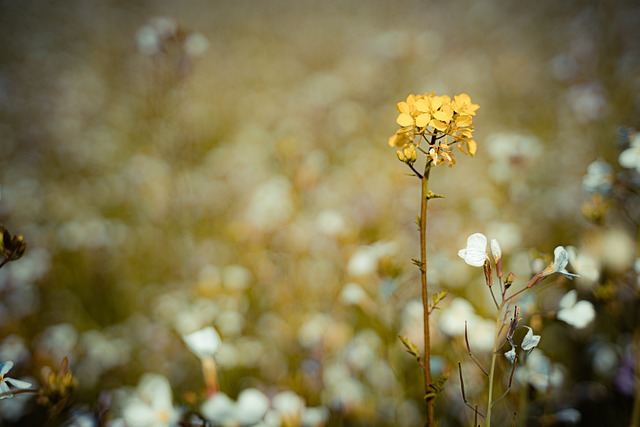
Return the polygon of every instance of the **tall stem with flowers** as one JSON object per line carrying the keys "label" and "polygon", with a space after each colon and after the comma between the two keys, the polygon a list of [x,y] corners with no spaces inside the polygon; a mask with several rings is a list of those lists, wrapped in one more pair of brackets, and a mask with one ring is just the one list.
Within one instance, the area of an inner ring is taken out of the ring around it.
{"label": "tall stem with flowers", "polygon": [[[514,341],[514,334],[521,320],[519,307],[513,304],[518,296],[530,289],[547,277],[555,273],[561,274],[569,278],[577,276],[565,270],[568,263],[568,252],[560,245],[554,251],[554,261],[543,270],[532,277],[524,287],[515,292],[509,293],[516,276],[512,273],[503,278],[502,252],[497,240],[492,239],[490,243],[493,265],[487,253],[487,239],[482,233],[474,233],[467,240],[467,246],[459,251],[458,255],[469,265],[483,268],[485,281],[496,309],[496,325],[492,355],[488,372],[473,355],[469,342],[465,322],[465,340],[469,356],[488,378],[488,394],[486,411],[483,415],[477,407],[470,404],[465,395],[463,375],[460,363],[459,368],[462,396],[465,404],[474,411],[475,418],[482,417],[486,419],[485,426],[491,427],[493,406],[504,397],[510,390],[515,368],[519,358]],[[512,364],[508,383],[500,396],[496,397],[497,360],[502,348],[509,343],[511,349],[503,355]],[[519,347],[525,352],[529,352],[538,345],[541,337],[533,334],[533,330],[529,327],[523,325],[528,331]],[[499,289],[497,298],[493,281],[494,267]],[[478,425],[476,420],[473,425]]]}
{"label": "tall stem with flowers", "polygon": [[[445,379],[433,379],[430,366],[430,335],[429,318],[431,313],[445,296],[445,292],[434,294],[430,304],[427,277],[426,229],[427,223],[427,207],[429,199],[442,197],[429,190],[429,179],[432,167],[443,164],[453,166],[455,162],[452,150],[456,146],[465,154],[476,155],[476,143],[473,139],[472,119],[480,105],[473,104],[467,94],[456,95],[453,100],[448,96],[441,96],[426,93],[422,95],[409,95],[406,100],[396,104],[399,114],[396,121],[400,127],[388,141],[390,146],[398,148],[397,155],[398,159],[409,167],[412,173],[421,183],[421,200],[420,215],[417,220],[420,239],[420,259],[415,259],[414,264],[419,268],[421,276],[421,287],[423,308],[424,348],[422,358],[419,349],[404,337],[399,337],[409,353],[413,355],[422,367],[424,380],[424,395],[427,417],[427,426],[431,427],[435,426],[434,402],[437,395],[442,388]],[[418,152],[424,155],[424,168],[417,168]]]}

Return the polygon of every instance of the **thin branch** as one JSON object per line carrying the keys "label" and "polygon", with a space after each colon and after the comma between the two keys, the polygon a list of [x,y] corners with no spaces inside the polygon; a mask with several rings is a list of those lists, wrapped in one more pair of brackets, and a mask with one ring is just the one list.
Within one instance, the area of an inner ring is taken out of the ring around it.
{"label": "thin branch", "polygon": [[486,376],[489,376],[489,374],[481,365],[474,356],[470,348],[469,339],[468,341],[467,325],[467,321],[465,321],[465,341],[469,356]]}
{"label": "thin branch", "polygon": [[477,404],[474,408],[468,401],[465,393],[463,376],[460,362],[458,362],[459,372],[460,381],[461,387],[461,391],[464,403],[468,407],[474,411],[475,415],[474,421],[474,425],[478,424],[477,423],[477,417],[478,415],[482,417],[482,418],[486,418],[485,417],[482,413],[478,411],[477,406]]}

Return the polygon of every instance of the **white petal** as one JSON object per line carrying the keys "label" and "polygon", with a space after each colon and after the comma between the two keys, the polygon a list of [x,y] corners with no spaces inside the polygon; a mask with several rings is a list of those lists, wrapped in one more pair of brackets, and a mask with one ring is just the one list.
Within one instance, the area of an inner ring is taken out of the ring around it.
{"label": "white petal", "polygon": [[27,389],[31,387],[33,385],[30,383],[25,381],[19,380],[12,378],[5,378],[5,381],[10,384],[19,389]]}
{"label": "white petal", "polygon": [[236,414],[235,419],[242,425],[253,425],[263,418],[270,406],[269,400],[267,396],[257,389],[251,388],[243,391],[239,394],[235,410]]}
{"label": "white petal", "polygon": [[540,341],[541,337],[541,336],[537,335],[533,335],[533,331],[531,328],[527,327],[528,331],[523,340],[521,344],[521,348],[526,351],[528,351],[532,349],[537,346]]}
{"label": "white petal", "polygon": [[220,334],[212,327],[206,327],[206,328],[184,335],[183,339],[191,351],[200,358],[207,357],[212,357],[216,352],[221,342]]}
{"label": "white petal", "polygon": [[8,386],[5,382],[6,381],[0,381],[0,395],[3,395],[0,399],[8,398],[12,397],[12,395]]}
{"label": "white petal", "polygon": [[7,361],[7,362],[1,365],[0,372],[0,376],[2,376],[6,374],[13,366],[13,362],[11,361]]}
{"label": "white petal", "polygon": [[560,309],[566,309],[574,306],[577,300],[577,291],[575,290],[571,290],[560,299],[559,304]]}
{"label": "white petal", "polygon": [[557,272],[564,269],[568,263],[568,254],[565,248],[561,246],[557,246],[554,251],[554,262],[553,264]]}
{"label": "white petal", "polygon": [[501,248],[497,240],[493,238],[490,242],[490,244],[491,252],[495,261],[497,262],[502,256]]}
{"label": "white petal", "polygon": [[466,263],[472,266],[478,267],[482,267],[487,257],[486,251],[487,239],[482,233],[474,233],[467,240],[467,247],[459,251],[458,255],[465,260]]}
{"label": "white petal", "polygon": [[509,362],[513,364],[516,357],[516,352],[515,347],[512,347],[510,351],[505,353],[504,352],[505,357],[509,360]]}

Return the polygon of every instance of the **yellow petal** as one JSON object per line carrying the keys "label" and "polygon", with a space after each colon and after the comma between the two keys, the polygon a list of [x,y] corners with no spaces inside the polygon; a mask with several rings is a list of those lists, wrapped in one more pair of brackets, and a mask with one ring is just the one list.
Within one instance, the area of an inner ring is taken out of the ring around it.
{"label": "yellow petal", "polygon": [[396,104],[397,110],[401,113],[405,113],[410,114],[411,112],[411,110],[409,106],[406,102],[399,102]]}
{"label": "yellow petal", "polygon": [[418,127],[425,127],[428,125],[431,118],[430,114],[427,113],[419,115],[416,119],[415,122]]}
{"label": "yellow petal", "polygon": [[416,102],[415,106],[417,111],[424,112],[429,112],[429,103],[424,99],[420,99]]}
{"label": "yellow petal", "polygon": [[414,125],[414,120],[412,116],[410,114],[406,113],[401,113],[397,118],[396,122],[401,126],[405,127]]}
{"label": "yellow petal", "polygon": [[458,127],[463,127],[470,126],[472,123],[472,117],[468,115],[460,115],[456,118],[455,122]]}
{"label": "yellow petal", "polygon": [[469,149],[469,153],[473,156],[475,155],[477,149],[477,145],[476,141],[472,140],[468,140],[467,143],[467,145]]}

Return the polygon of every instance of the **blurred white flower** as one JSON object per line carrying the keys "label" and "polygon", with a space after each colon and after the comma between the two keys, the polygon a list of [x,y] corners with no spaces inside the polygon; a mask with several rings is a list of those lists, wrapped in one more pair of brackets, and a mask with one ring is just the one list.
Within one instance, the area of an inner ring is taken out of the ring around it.
{"label": "blurred white flower", "polygon": [[465,321],[468,321],[470,327],[473,320],[476,316],[474,308],[465,298],[457,297],[452,300],[448,307],[440,313],[438,325],[443,333],[449,336],[459,336],[464,335]]}
{"label": "blurred white flower", "polygon": [[259,390],[254,388],[250,388],[242,391],[235,402],[222,392],[216,393],[204,402],[201,407],[201,411],[204,417],[215,425],[222,425],[220,426],[254,425],[263,419],[269,408],[269,400],[266,395]]}
{"label": "blurred white flower", "polygon": [[570,273],[566,270],[569,260],[569,256],[567,251],[561,246],[557,246],[554,251],[554,259],[553,263],[548,266],[544,269],[542,273],[542,277],[548,276],[554,273],[559,273],[571,279],[579,275]]}
{"label": "blurred white flower", "polygon": [[590,193],[601,193],[605,194],[611,192],[613,181],[614,181],[613,168],[608,163],[601,159],[598,159],[590,164],[587,168],[587,173],[582,180],[582,187],[585,192]]}
{"label": "blurred white flower", "polygon": [[8,361],[3,364],[0,364],[0,399],[9,398],[13,396],[9,387],[9,384],[16,388],[21,389],[26,389],[30,388],[32,384],[28,382],[7,377],[5,376],[8,372],[13,366],[13,361]]}
{"label": "blurred white flower", "polygon": [[565,423],[572,424],[578,424],[581,420],[581,413],[576,409],[572,408],[568,408],[555,413],[554,416],[555,420]]}
{"label": "blurred white flower", "polygon": [[221,343],[221,338],[217,331],[212,327],[206,327],[206,328],[193,332],[189,334],[183,335],[183,339],[188,347],[195,355],[201,359],[208,357],[213,357]]}
{"label": "blurred white flower", "polygon": [[630,142],[630,147],[623,151],[620,155],[618,159],[620,165],[626,168],[634,169],[640,174],[640,133],[635,133]]}
{"label": "blurred white flower", "polygon": [[516,380],[521,384],[531,384],[537,390],[541,392],[546,392],[550,386],[555,387],[561,385],[564,379],[564,375],[557,365],[552,363],[539,349],[534,349],[527,355],[525,364],[517,369],[515,375]]}
{"label": "blurred white flower", "polygon": [[577,302],[577,290],[571,290],[560,299],[559,304],[560,309],[557,314],[557,318],[578,329],[584,328],[594,320],[595,316],[595,310],[591,302],[584,300]]}
{"label": "blurred white flower", "polygon": [[474,233],[468,237],[466,248],[459,250],[458,255],[468,264],[477,267],[483,267],[487,256],[486,250],[487,244],[487,239],[482,233]]}
{"label": "blurred white flower", "polygon": [[173,406],[172,399],[172,391],[168,380],[163,376],[156,374],[145,374],[139,384],[134,397],[129,400],[123,410],[123,417],[128,427],[163,427],[176,426],[180,416],[179,411]]}

